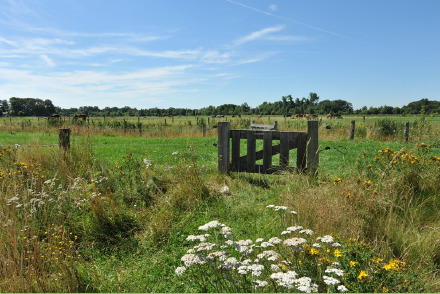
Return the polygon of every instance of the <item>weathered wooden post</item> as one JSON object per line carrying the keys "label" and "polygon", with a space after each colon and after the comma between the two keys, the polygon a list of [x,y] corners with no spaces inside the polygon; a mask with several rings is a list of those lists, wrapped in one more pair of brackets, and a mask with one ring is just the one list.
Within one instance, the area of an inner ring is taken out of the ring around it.
{"label": "weathered wooden post", "polygon": [[315,174],[319,163],[318,144],[318,121],[314,120],[316,121],[308,121],[307,142],[308,143],[307,150],[307,165],[308,171],[313,173]]}
{"label": "weathered wooden post", "polygon": [[409,140],[409,122],[405,122],[405,141],[408,142]]}
{"label": "weathered wooden post", "polygon": [[350,139],[353,140],[355,135],[355,120],[353,120],[351,121],[350,134]]}
{"label": "weathered wooden post", "polygon": [[206,125],[204,124],[202,125],[202,129],[203,137],[207,136],[206,135]]}
{"label": "weathered wooden post", "polygon": [[229,141],[230,133],[230,123],[228,122],[219,122],[217,127],[218,131],[218,167],[219,171],[224,173],[228,173],[229,165],[229,152],[230,146]]}
{"label": "weathered wooden post", "polygon": [[64,151],[68,151],[70,148],[70,129],[68,128],[60,128],[59,131],[59,147],[64,149]]}

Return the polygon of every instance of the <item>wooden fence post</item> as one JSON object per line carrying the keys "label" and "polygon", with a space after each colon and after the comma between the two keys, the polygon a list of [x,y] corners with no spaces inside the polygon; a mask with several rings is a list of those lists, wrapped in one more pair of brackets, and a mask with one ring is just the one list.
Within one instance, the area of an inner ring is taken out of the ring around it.
{"label": "wooden fence post", "polygon": [[219,122],[218,127],[218,167],[219,171],[224,173],[228,173],[229,165],[229,152],[230,146],[229,142],[230,134],[230,123],[228,122]]}
{"label": "wooden fence post", "polygon": [[316,170],[319,163],[318,144],[318,121],[314,120],[316,121],[308,121],[307,142],[308,143],[307,150],[307,167],[309,172],[316,173]]}
{"label": "wooden fence post", "polygon": [[409,122],[405,122],[405,141],[408,142],[409,140]]}
{"label": "wooden fence post", "polygon": [[350,139],[353,140],[355,135],[355,120],[353,120],[351,121],[350,134]]}
{"label": "wooden fence post", "polygon": [[62,128],[60,129],[59,130],[59,147],[64,149],[64,151],[68,151],[70,148],[70,129],[68,128]]}

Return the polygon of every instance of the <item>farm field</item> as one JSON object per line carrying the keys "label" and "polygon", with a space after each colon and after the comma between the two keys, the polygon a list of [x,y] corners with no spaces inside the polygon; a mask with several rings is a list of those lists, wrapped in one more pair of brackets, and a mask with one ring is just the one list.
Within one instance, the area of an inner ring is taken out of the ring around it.
{"label": "farm field", "polygon": [[[295,270],[302,282],[292,282],[296,289],[324,292],[439,292],[440,248],[440,117],[381,117],[345,117],[339,120],[321,119],[319,126],[319,164],[317,176],[292,172],[270,175],[240,173],[222,174],[217,171],[218,149],[215,125],[224,119],[210,117],[140,118],[94,118],[75,125],[65,121],[61,125],[39,118],[0,118],[0,205],[1,209],[0,292],[284,292],[293,290],[264,281],[276,281]],[[248,128],[251,120],[261,123],[278,121],[279,131],[307,131],[307,120],[278,117],[243,117],[226,117],[233,128]],[[72,128],[70,153],[61,151],[58,146],[58,130],[59,126]],[[351,119],[356,121],[355,139],[349,140]],[[410,122],[409,141],[405,141],[404,122]],[[229,233],[235,242],[226,242]]]}

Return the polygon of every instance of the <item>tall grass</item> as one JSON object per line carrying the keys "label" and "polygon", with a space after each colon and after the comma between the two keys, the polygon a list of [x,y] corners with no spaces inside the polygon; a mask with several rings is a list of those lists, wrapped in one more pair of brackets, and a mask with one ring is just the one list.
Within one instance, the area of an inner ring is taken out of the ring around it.
{"label": "tall grass", "polygon": [[[0,292],[169,292],[238,291],[238,288],[220,288],[222,281],[207,277],[203,284],[193,283],[201,273],[188,271],[186,277],[175,275],[175,269],[182,265],[181,257],[195,245],[185,239],[201,226],[214,220],[229,225],[237,240],[268,240],[289,227],[297,225],[312,229],[317,236],[331,235],[342,244],[340,258],[331,248],[331,255],[321,252],[318,257],[340,262],[348,276],[341,280],[349,291],[439,291],[438,277],[440,267],[439,210],[440,160],[434,136],[426,137],[436,132],[436,127],[431,125],[429,132],[419,135],[432,141],[414,145],[399,143],[379,143],[375,145],[364,138],[349,144],[347,140],[337,141],[334,146],[346,145],[349,153],[337,153],[339,157],[323,155],[318,179],[305,174],[257,175],[242,173],[218,174],[214,164],[206,164],[216,159],[201,148],[196,150],[197,144],[183,144],[171,152],[167,149],[169,158],[158,160],[166,155],[159,152],[155,158],[142,152],[125,152],[109,151],[97,157],[97,146],[89,139],[74,139],[70,152],[63,152],[57,148],[37,147],[22,148],[2,147],[0,154]],[[286,260],[307,263],[305,275],[313,272],[314,281],[322,290],[327,285],[318,269],[326,270],[326,266],[310,262],[311,248],[305,248],[309,255],[293,256]],[[286,206],[299,213],[295,216],[278,214],[267,209],[267,205]],[[328,131],[327,140],[346,137],[338,134],[337,121],[332,121],[334,128],[326,129],[323,120],[321,133]],[[402,288],[377,281],[398,281],[397,277],[407,277],[410,282]],[[302,129],[306,122],[291,120],[293,125],[281,127]],[[365,256],[363,267],[350,267],[350,261],[362,263],[356,256]],[[391,271],[394,259],[399,261],[398,271]],[[246,290],[254,291],[253,282],[249,279]],[[104,160],[104,156],[117,156],[117,161]],[[362,269],[372,279],[362,278]],[[215,150],[203,141],[200,145]],[[279,287],[265,290],[285,291]],[[374,270],[379,271],[381,276],[374,276]],[[363,155],[362,146],[369,146]],[[283,270],[299,270],[289,267]],[[412,271],[416,276],[406,275]],[[247,121],[236,122],[245,125]]]}

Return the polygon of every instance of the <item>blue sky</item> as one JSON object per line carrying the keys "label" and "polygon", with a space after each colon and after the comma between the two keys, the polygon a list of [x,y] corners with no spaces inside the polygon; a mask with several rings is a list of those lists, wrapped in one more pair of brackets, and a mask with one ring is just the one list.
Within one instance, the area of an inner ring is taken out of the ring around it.
{"label": "blue sky", "polygon": [[65,108],[84,106],[154,108],[197,108],[228,103],[239,105],[246,102],[252,107],[280,100],[282,96],[307,97],[310,92],[316,92],[321,99],[341,99],[351,102],[356,109],[366,106],[401,106],[423,98],[439,100],[440,82],[440,0],[252,0],[0,0],[0,100],[12,97],[50,99],[55,105]]}

